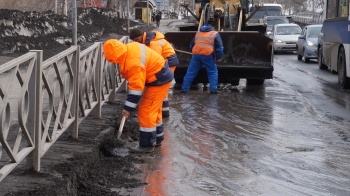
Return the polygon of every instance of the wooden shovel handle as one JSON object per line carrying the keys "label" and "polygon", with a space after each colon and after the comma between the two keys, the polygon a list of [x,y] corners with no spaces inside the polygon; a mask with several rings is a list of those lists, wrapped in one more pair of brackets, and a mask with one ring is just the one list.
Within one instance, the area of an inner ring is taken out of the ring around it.
{"label": "wooden shovel handle", "polygon": [[127,117],[123,116],[119,127],[118,135],[118,139],[119,139],[122,133],[123,128],[125,123],[126,118]]}
{"label": "wooden shovel handle", "polygon": [[173,49],[177,52],[179,52],[192,55],[192,53],[190,52],[185,51],[176,49],[175,48]]}

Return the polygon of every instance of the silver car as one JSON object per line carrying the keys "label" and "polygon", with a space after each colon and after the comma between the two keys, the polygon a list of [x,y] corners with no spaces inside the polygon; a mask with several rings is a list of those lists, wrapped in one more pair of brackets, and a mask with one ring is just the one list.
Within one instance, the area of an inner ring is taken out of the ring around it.
{"label": "silver car", "polygon": [[268,27],[266,27],[266,31],[265,36],[272,38],[273,37],[272,34],[272,30],[274,25],[279,24],[288,24],[289,22],[289,21],[286,16],[265,16],[264,20],[264,24]]}
{"label": "silver car", "polygon": [[304,56],[304,62],[307,63],[312,59],[316,59],[318,58],[317,51],[317,44],[318,36],[320,33],[322,26],[323,25],[308,25],[303,28],[303,29],[300,36],[299,36],[297,44],[297,59],[301,61]]}
{"label": "silver car", "polygon": [[298,38],[301,32],[301,29],[299,25],[295,24],[276,24],[273,28],[273,49],[276,54],[276,52],[287,51],[296,51],[296,44],[298,40]]}

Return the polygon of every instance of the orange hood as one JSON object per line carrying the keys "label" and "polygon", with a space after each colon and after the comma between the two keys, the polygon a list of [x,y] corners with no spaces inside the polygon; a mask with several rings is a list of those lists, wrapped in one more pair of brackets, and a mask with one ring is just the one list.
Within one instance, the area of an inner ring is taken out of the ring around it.
{"label": "orange hood", "polygon": [[119,41],[115,39],[110,39],[105,42],[103,46],[104,53],[106,60],[115,64],[118,64],[123,65],[125,60],[125,56],[127,51],[127,49],[126,45]]}

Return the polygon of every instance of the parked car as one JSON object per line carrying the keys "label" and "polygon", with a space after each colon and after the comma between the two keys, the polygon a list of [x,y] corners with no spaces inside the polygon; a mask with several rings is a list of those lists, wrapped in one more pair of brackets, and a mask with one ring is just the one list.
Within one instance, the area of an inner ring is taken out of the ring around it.
{"label": "parked car", "polygon": [[322,25],[308,25],[303,28],[303,29],[300,36],[298,37],[297,46],[297,59],[301,61],[303,57],[304,58],[304,62],[307,63],[312,59],[316,59],[318,58],[317,51],[317,43],[318,37],[321,31]]}
{"label": "parked car", "polygon": [[264,19],[264,23],[266,26],[266,31],[265,35],[268,37],[271,37],[272,35],[272,30],[274,25],[279,24],[287,24],[289,23],[289,19],[288,21],[287,17],[283,16],[265,16]]}
{"label": "parked car", "polygon": [[295,24],[278,24],[273,27],[273,50],[276,54],[276,52],[287,51],[296,51],[296,44],[298,40],[298,38],[301,32],[301,29],[299,25]]}

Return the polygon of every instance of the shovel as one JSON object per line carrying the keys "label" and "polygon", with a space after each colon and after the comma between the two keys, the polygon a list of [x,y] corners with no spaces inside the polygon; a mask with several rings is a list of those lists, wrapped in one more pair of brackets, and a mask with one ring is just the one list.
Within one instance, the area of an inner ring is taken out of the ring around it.
{"label": "shovel", "polygon": [[123,116],[120,124],[118,133],[117,137],[119,140],[122,133],[123,128],[125,123],[126,118],[127,117]]}
{"label": "shovel", "polygon": [[192,55],[192,53],[190,52],[185,51],[176,49],[175,48],[173,49],[177,52],[179,52]]}

